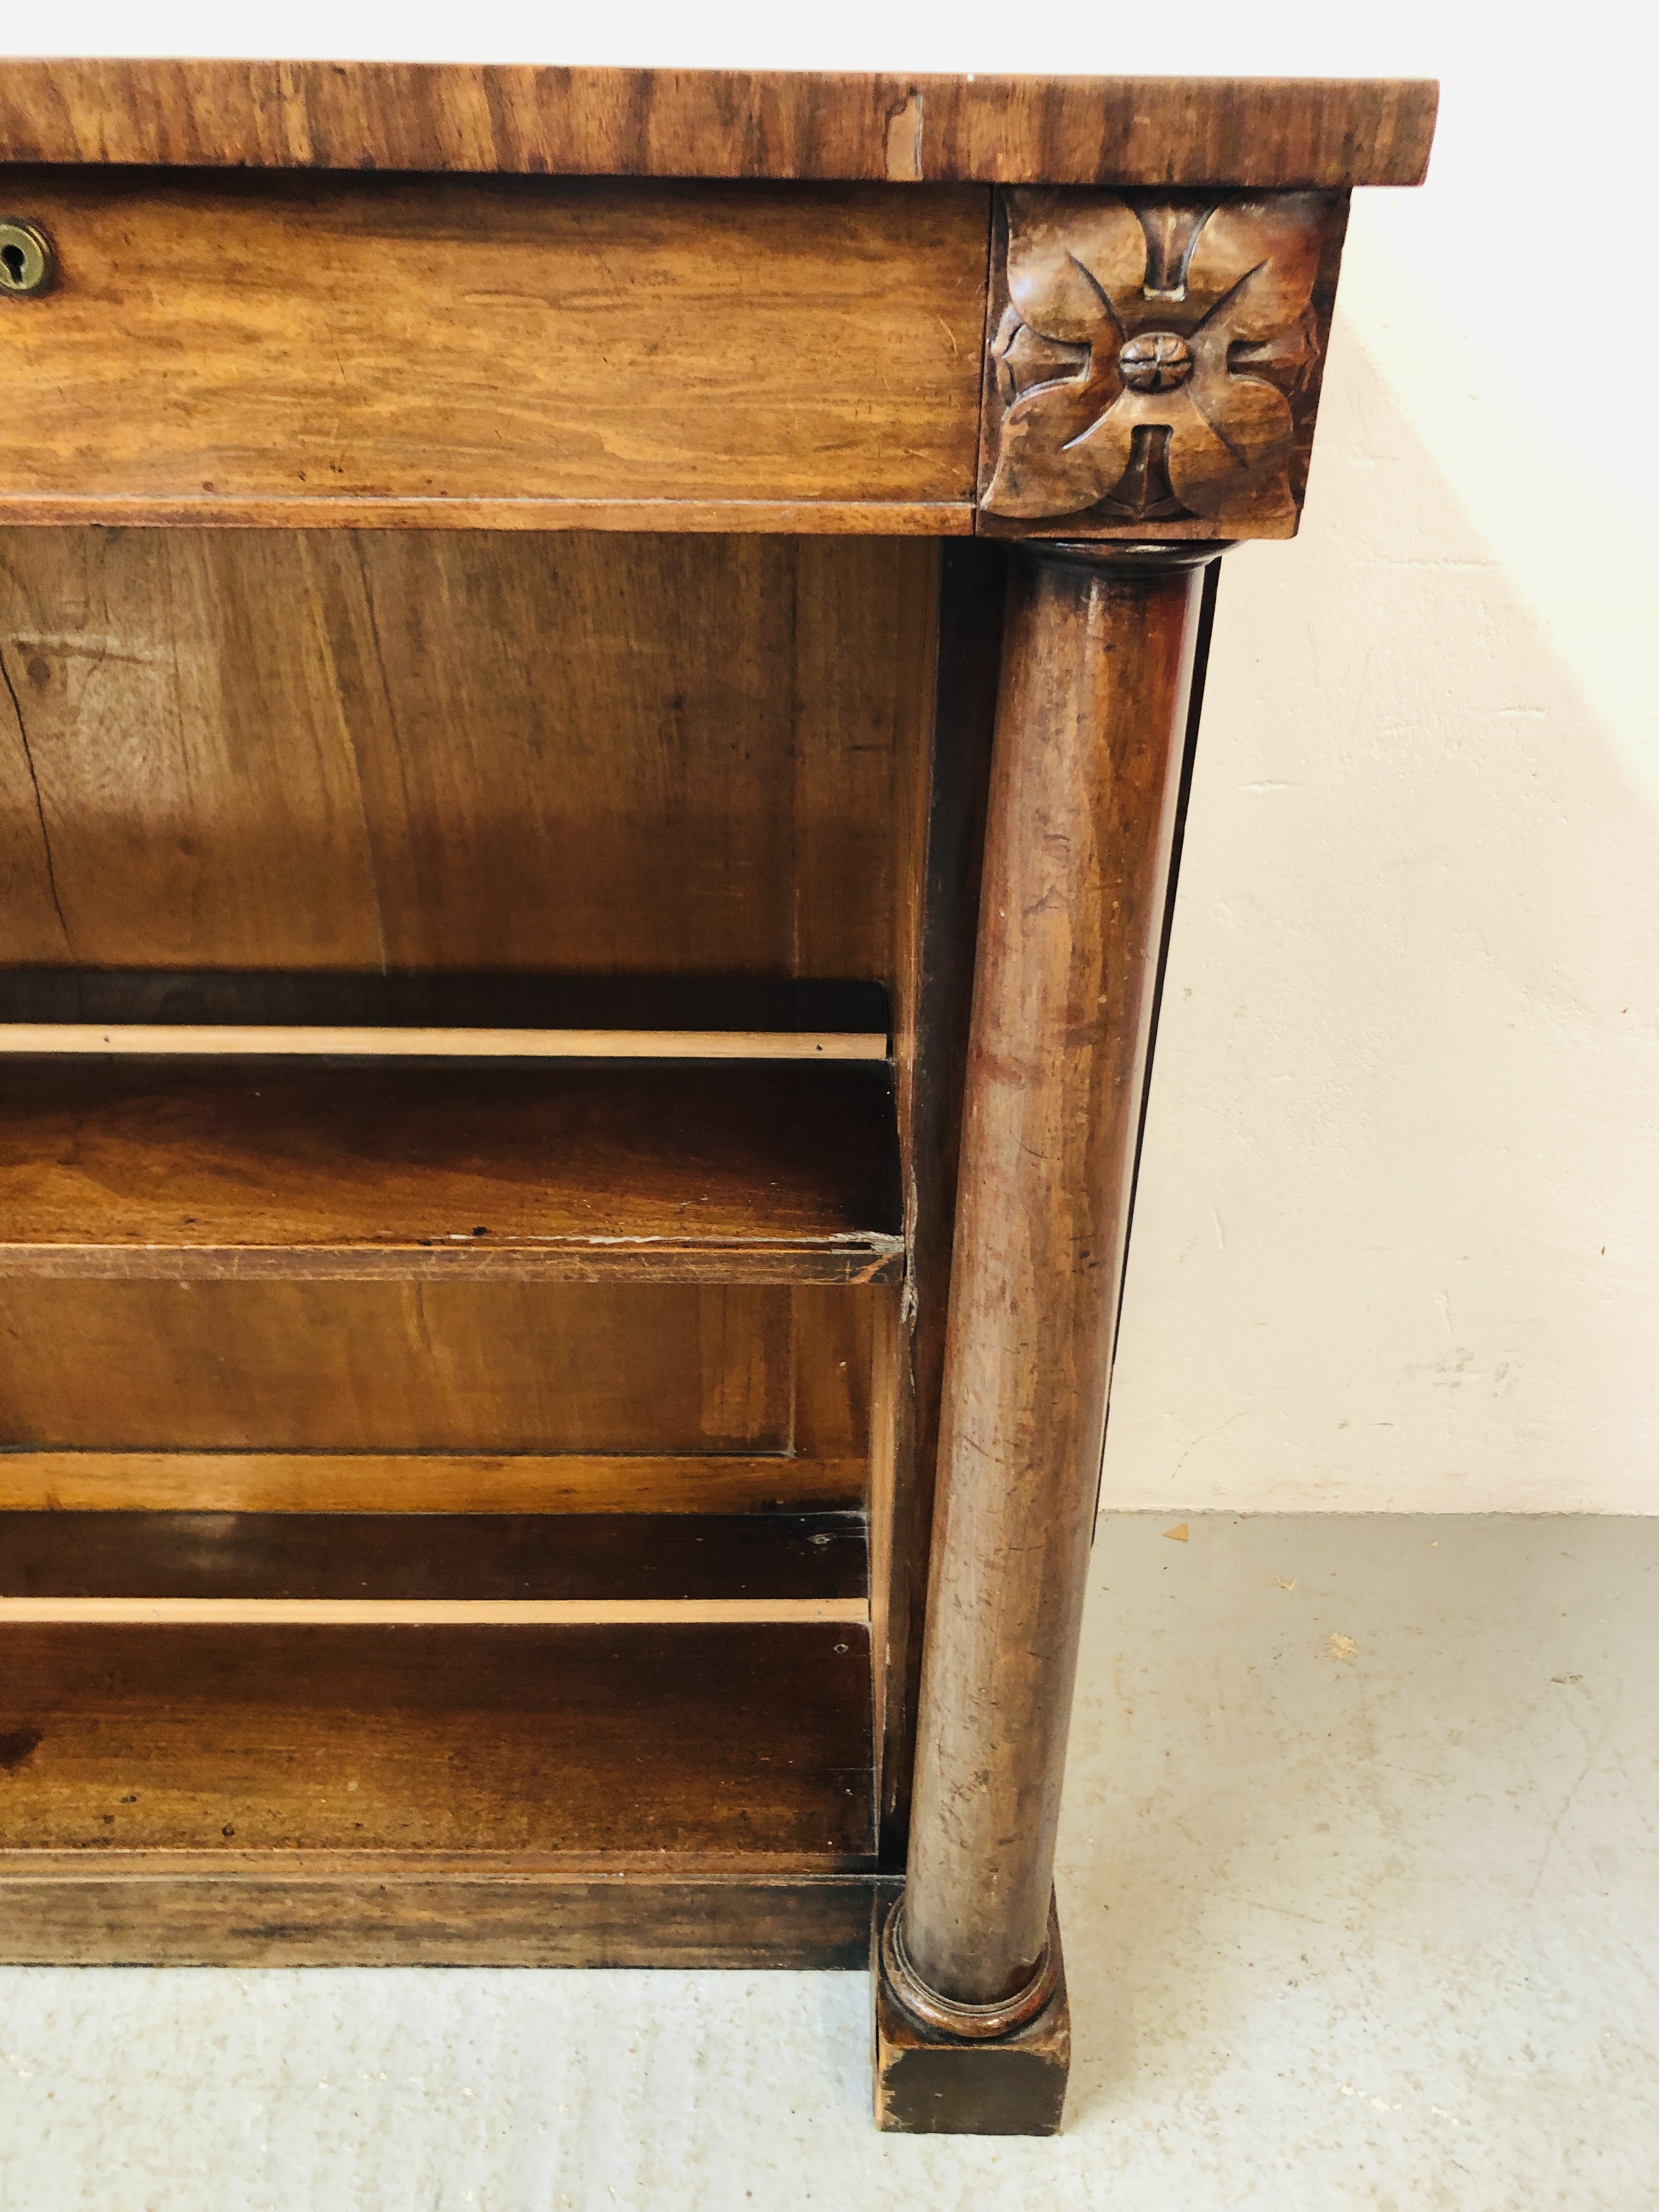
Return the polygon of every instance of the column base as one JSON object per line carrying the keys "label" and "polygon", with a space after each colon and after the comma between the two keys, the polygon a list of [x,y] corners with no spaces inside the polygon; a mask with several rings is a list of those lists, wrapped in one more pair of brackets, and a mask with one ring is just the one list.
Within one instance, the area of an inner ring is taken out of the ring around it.
{"label": "column base", "polygon": [[1060,2130],[1070,2061],[1069,2012],[1057,1923],[1050,1926],[1058,1976],[1053,1995],[1036,2017],[1003,2038],[963,2039],[921,2024],[903,2006],[890,1986],[881,1957],[884,1899],[872,1917],[872,1971],[875,2018],[875,2110],[878,2128],[886,2132],[1046,2136]]}

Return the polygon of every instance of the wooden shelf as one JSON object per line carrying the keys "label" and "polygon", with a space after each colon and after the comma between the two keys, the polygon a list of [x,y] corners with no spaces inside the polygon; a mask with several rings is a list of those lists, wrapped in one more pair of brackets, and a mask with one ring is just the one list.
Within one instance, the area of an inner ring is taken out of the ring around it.
{"label": "wooden shelf", "polygon": [[641,1852],[765,1859],[817,1871],[868,1867],[872,1845],[871,1695],[867,1632],[848,1624],[475,1627],[6,1625],[0,1628],[0,1768],[3,1768],[6,1852],[206,1852],[228,1861],[259,1851],[605,1854]]}
{"label": "wooden shelf", "polygon": [[146,1054],[518,1058],[885,1060],[889,1049],[886,994],[878,984],[831,980],[530,976],[495,974],[366,974],[345,971],[145,971],[22,969],[0,972],[0,1054]]}
{"label": "wooden shelf", "polygon": [[121,1059],[16,1060],[0,1065],[0,1272],[15,1276],[131,1279],[249,1278],[409,1279],[461,1273],[472,1279],[851,1283],[896,1280],[904,1255],[891,1086],[886,1067],[853,1064],[342,1061]]}
{"label": "wooden shelf", "polygon": [[249,1515],[457,1513],[658,1516],[842,1512],[861,1508],[870,1485],[868,1459],[778,1451],[753,1456],[729,1450],[701,1455],[348,1451],[41,1449],[0,1448],[0,1511],[195,1513]]}
{"label": "wooden shelf", "polygon": [[419,1625],[487,1620],[504,1625],[719,1621],[833,1621],[864,1626],[869,1618],[865,1523],[859,1514],[550,1514],[73,1512],[0,1512],[0,1621],[311,1622]]}
{"label": "wooden shelf", "polygon": [[[56,1511],[0,1513],[0,1960],[220,1962],[862,1966],[876,1880],[866,1533],[861,1514],[229,1514]],[[146,1601],[144,1592],[240,1613],[178,1626],[18,1618],[18,1606]],[[297,1624],[258,1618],[259,1605],[355,1607],[355,1618]],[[416,1595],[408,1626],[388,1626],[365,1617],[392,1591]],[[489,1625],[465,1616],[478,1604],[501,1609]],[[537,1609],[562,1604],[570,1613],[554,1626]]]}

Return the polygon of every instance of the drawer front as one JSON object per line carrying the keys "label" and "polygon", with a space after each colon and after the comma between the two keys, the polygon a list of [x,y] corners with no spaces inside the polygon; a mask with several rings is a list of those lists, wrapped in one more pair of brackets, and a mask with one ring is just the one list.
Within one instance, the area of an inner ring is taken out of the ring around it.
{"label": "drawer front", "polygon": [[3,186],[8,209],[44,228],[58,258],[52,289],[0,303],[0,520],[312,521],[805,528],[967,528],[971,516],[988,254],[988,194],[981,187],[772,186],[503,178],[224,176],[11,168]]}

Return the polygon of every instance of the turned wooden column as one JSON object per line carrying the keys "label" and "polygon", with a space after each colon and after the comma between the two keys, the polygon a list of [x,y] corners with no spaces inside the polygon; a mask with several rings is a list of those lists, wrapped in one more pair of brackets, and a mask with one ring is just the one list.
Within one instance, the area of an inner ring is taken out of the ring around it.
{"label": "turned wooden column", "polygon": [[884,1942],[888,1981],[908,2012],[933,2028],[971,2039],[1005,2035],[1044,2010],[1058,1980],[1049,1908],[1056,1826],[1103,1441],[1110,1358],[1204,568],[1218,546],[1025,544],[1012,563],[995,730],[948,1327],[942,1428],[907,1888]]}
{"label": "turned wooden column", "polygon": [[906,1890],[883,1924],[877,1981],[877,2103],[883,2126],[905,2131],[1049,2132],[1059,2125],[1068,2053],[1066,1999],[1051,1888],[1056,1829],[1205,568],[1232,540],[1293,537],[1304,501],[1348,202],[1343,189],[1059,190],[1015,185],[994,194],[975,528],[1013,550],[991,775],[950,1287]]}

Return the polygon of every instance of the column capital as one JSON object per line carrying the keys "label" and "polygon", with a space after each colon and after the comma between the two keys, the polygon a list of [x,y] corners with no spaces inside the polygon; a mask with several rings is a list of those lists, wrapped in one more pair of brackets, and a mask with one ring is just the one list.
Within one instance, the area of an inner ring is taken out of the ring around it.
{"label": "column capital", "polygon": [[1024,538],[1012,543],[1012,552],[1045,566],[1064,566],[1103,571],[1117,575],[1159,574],[1174,570],[1206,566],[1235,547],[1237,539],[1150,541],[1056,538]]}

